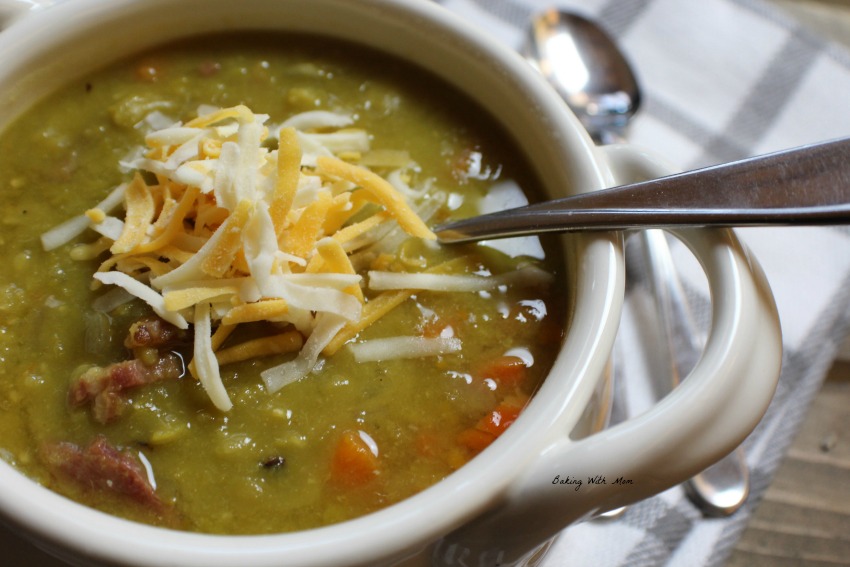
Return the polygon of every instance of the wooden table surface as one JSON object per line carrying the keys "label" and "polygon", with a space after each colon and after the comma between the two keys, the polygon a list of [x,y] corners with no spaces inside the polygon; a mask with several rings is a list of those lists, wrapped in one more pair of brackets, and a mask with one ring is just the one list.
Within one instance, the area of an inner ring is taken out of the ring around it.
{"label": "wooden table surface", "polygon": [[[727,567],[830,567],[850,565],[850,348],[845,348],[847,358],[836,363],[809,410],[806,418],[789,451],[727,563]],[[799,22],[827,38],[850,47],[850,0],[768,0],[795,17]]]}
{"label": "wooden table surface", "polygon": [[811,406],[806,418],[789,451],[727,563],[727,567],[830,567],[850,565],[850,361],[838,361]]}

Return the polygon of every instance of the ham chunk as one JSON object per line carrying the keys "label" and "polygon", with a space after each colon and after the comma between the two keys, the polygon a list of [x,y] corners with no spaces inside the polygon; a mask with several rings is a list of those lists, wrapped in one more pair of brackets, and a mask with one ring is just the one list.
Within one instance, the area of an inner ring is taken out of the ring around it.
{"label": "ham chunk", "polygon": [[92,367],[76,378],[69,389],[68,400],[71,407],[80,407],[91,402],[95,419],[101,423],[109,423],[119,416],[124,406],[125,399],[123,394],[126,390],[165,380],[176,380],[184,374],[184,366],[181,358],[173,353],[163,353],[151,366],[138,359],[128,360],[102,367]]}
{"label": "ham chunk", "polygon": [[41,456],[53,475],[70,480],[85,491],[108,492],[139,504],[157,513],[162,512],[165,507],[148,478],[147,474],[139,459],[128,451],[122,451],[111,445],[103,435],[98,435],[90,445],[82,447],[70,442],[51,443],[42,446]]}
{"label": "ham chunk", "polygon": [[141,319],[136,322],[130,327],[128,335],[125,340],[125,346],[130,349],[143,348],[157,348],[186,342],[187,338],[187,333],[157,316],[148,316]]}

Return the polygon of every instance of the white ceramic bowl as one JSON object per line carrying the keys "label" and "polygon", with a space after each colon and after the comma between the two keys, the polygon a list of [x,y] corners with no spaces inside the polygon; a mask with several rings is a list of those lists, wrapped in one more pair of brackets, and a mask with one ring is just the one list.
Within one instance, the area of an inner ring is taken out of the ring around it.
{"label": "white ceramic bowl", "polygon": [[[780,364],[780,334],[771,295],[758,268],[730,230],[679,232],[704,266],[713,295],[713,326],[703,358],[682,386],[646,414],[577,442],[569,437],[603,372],[617,329],[624,291],[623,239],[619,233],[576,235],[566,239],[573,313],[568,334],[552,372],[525,412],[498,441],[454,475],[408,500],[360,519],[304,532],[266,536],[212,536],[165,530],[117,519],[69,501],[41,487],[0,461],[0,514],[6,523],[49,551],[79,565],[104,564],[159,566],[332,566],[396,564],[473,565],[512,564],[571,523],[591,513],[643,499],[680,482],[732,449],[757,425],[773,393]],[[497,117],[521,147],[531,149],[529,160],[552,197],[666,173],[655,159],[628,147],[597,149],[556,94],[515,54],[436,5],[420,0],[71,0],[27,13],[14,8],[40,2],[0,0],[0,15],[14,13],[15,21],[0,34],[0,129],[34,100],[78,75],[152,45],[194,33],[247,28],[327,34],[391,52],[429,70],[461,89]],[[579,489],[552,482],[556,476],[578,478],[604,476],[610,483]],[[634,483],[621,487],[610,482],[620,476]]]}

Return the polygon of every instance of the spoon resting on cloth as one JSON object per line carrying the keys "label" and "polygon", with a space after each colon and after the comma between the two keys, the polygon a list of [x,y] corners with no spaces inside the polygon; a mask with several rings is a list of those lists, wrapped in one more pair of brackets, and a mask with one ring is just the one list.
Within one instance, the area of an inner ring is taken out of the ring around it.
{"label": "spoon resting on cloth", "polygon": [[543,202],[444,224],[433,229],[441,243],[457,243],[554,232],[689,227],[850,224],[850,138],[842,138],[645,181]]}

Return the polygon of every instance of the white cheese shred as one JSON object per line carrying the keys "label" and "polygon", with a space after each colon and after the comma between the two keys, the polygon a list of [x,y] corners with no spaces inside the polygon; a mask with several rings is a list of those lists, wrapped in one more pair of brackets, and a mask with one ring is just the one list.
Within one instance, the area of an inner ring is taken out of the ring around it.
{"label": "white cheese shred", "polygon": [[[354,122],[352,116],[348,114],[317,110],[304,112],[294,115],[283,122],[283,127],[291,127],[303,131],[316,129],[335,128],[340,128],[350,126]],[[278,132],[279,128],[273,129],[273,131]]]}
{"label": "white cheese shred", "polygon": [[[90,219],[85,214],[81,214],[66,221],[41,235],[42,247],[47,251],[55,249],[66,244],[84,232],[92,223]],[[94,207],[108,213],[120,205],[123,199],[127,184],[121,184],[111,191],[109,195]]]}
{"label": "white cheese shred", "polygon": [[550,284],[553,280],[553,275],[533,265],[526,265],[516,270],[493,276],[484,276],[472,274],[443,274],[421,273],[392,272],[372,270],[368,272],[369,288],[373,290],[394,290],[411,289],[448,292],[466,292],[487,291],[503,286],[513,285],[538,286]]}
{"label": "white cheese shred", "polygon": [[344,326],[346,322],[344,318],[328,313],[320,313],[317,317],[317,325],[295,359],[262,372],[261,376],[269,392],[273,393],[290,384],[299,380],[308,374],[315,366],[321,352]]}
{"label": "white cheese shred", "polygon": [[212,331],[210,313],[210,303],[202,302],[195,305],[194,328],[194,356],[193,361],[197,377],[215,406],[222,411],[229,411],[233,405],[227,393],[221,378],[219,369],[211,343]]}
{"label": "white cheese shred", "polygon": [[429,357],[460,352],[462,348],[460,339],[453,337],[428,337],[400,336],[379,339],[375,339],[349,344],[348,347],[358,363],[376,361]]}
{"label": "white cheese shred", "polygon": [[379,271],[374,270],[368,272],[369,284],[370,289],[377,290],[391,290],[412,289],[436,291],[451,291],[460,292],[481,291],[495,288],[499,281],[492,277],[473,275],[459,275],[420,273],[406,273]]}
{"label": "white cheese shred", "polygon": [[181,329],[188,329],[188,321],[179,313],[166,310],[164,298],[158,293],[143,283],[124,273],[115,271],[95,273],[93,277],[99,281],[105,284],[117,285],[136,297],[148,304],[160,317]]}

